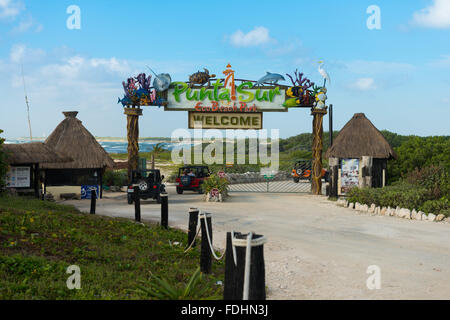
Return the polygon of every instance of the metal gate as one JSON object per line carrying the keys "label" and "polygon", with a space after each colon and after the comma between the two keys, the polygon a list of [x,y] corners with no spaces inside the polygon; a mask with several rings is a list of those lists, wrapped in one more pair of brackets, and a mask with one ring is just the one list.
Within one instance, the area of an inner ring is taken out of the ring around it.
{"label": "metal gate", "polygon": [[265,174],[264,171],[257,171],[255,170],[242,173],[233,173],[233,169],[227,170],[226,175],[230,183],[229,188],[229,192],[251,192],[274,193],[311,193],[311,160],[301,160],[299,161],[280,161],[279,171],[272,174]]}

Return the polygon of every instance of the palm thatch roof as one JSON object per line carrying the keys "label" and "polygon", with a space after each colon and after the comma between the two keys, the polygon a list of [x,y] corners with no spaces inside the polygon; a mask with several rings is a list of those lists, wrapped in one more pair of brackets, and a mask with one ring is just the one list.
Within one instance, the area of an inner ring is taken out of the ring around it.
{"label": "palm thatch roof", "polygon": [[40,142],[33,142],[35,143],[12,144],[7,144],[3,145],[3,149],[7,155],[7,159],[8,164],[12,165],[31,164],[37,163],[41,164],[46,163],[61,163],[73,161],[74,160],[70,157],[54,150],[45,144]]}
{"label": "palm thatch roof", "polygon": [[397,158],[397,155],[388,142],[381,133],[363,113],[356,113],[350,121],[344,126],[335,140],[332,147],[327,150],[326,157],[329,158],[360,158],[363,156],[368,156],[380,159],[388,159]]}
{"label": "palm thatch roof", "polygon": [[74,111],[72,112],[63,112],[66,118],[57,126],[50,136],[46,139],[45,143],[50,146],[55,150],[63,153],[73,158],[73,162],[63,163],[56,163],[44,164],[42,168],[51,169],[91,169],[108,167],[113,169],[114,163],[108,154],[89,131],[83,126],[81,121],[76,118],[78,112]]}

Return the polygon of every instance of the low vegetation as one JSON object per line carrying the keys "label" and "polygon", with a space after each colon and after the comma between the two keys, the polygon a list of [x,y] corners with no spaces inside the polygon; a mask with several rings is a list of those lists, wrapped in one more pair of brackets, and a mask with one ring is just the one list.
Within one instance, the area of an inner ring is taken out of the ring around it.
{"label": "low vegetation", "polygon": [[426,213],[443,214],[448,217],[450,216],[450,176],[448,167],[440,166],[431,166],[420,169],[417,168],[408,174],[403,179],[391,186],[373,189],[365,188],[361,189],[357,188],[352,189],[349,194],[349,201],[370,205],[373,203],[378,206],[385,207],[398,207],[419,210]]}
{"label": "low vegetation", "polygon": [[[0,300],[9,299],[161,299],[168,297],[161,287],[162,281],[169,287],[172,294],[186,291],[190,280],[199,267],[199,248],[184,253],[187,236],[184,232],[173,229],[165,230],[156,225],[141,225],[127,219],[103,217],[80,213],[72,207],[36,200],[2,196],[0,200]],[[186,297],[198,299],[221,299],[222,287],[215,284],[219,280],[223,281],[223,263],[214,262],[212,275],[196,276],[195,285],[201,287],[201,291],[188,291]],[[79,265],[81,272],[81,290],[69,290],[65,284],[69,276],[66,271],[70,265]]]}

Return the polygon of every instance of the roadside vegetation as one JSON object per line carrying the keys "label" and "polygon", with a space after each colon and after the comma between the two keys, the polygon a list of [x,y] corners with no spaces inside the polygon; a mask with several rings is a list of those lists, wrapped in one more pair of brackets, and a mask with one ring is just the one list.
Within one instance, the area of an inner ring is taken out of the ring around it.
{"label": "roadside vegetation", "polygon": [[394,147],[399,159],[388,161],[388,186],[380,189],[362,189],[354,188],[349,195],[349,201],[370,205],[397,207],[419,210],[426,213],[443,214],[448,217],[450,216],[450,136],[426,137],[403,137],[395,136],[398,146]]}
{"label": "roadside vegetation", "polygon": [[[223,262],[214,262],[212,275],[199,275],[197,271],[200,253],[198,247],[184,254],[187,238],[184,232],[173,229],[165,230],[156,225],[141,225],[127,219],[104,217],[80,213],[72,207],[38,200],[4,196],[0,196],[0,300],[13,299],[168,299],[222,299],[222,287],[216,284],[219,279],[223,282],[224,272]],[[69,290],[65,284],[69,276],[66,271],[70,265],[79,265],[81,272],[81,290]]]}

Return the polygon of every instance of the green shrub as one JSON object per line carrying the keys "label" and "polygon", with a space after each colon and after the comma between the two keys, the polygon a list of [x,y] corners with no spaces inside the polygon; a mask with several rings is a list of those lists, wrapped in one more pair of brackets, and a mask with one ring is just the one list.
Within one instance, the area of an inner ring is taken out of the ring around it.
{"label": "green shrub", "polygon": [[438,200],[429,200],[423,203],[418,209],[426,213],[443,214],[447,217],[450,217],[450,202],[447,198],[443,198]]}
{"label": "green shrub", "polygon": [[362,204],[366,204],[370,206],[373,203],[378,206],[385,207],[398,207],[418,210],[426,201],[433,200],[433,196],[430,191],[425,188],[404,184],[400,184],[402,185],[390,186],[383,188],[353,188],[349,193],[349,202],[358,202]]}
{"label": "green shrub", "polygon": [[217,175],[216,174],[212,174],[208,179],[206,179],[202,185],[202,189],[204,193],[208,193],[213,189],[217,189],[221,192],[227,192],[229,183],[227,179],[225,178],[221,178]]}
{"label": "green shrub", "polygon": [[117,186],[121,187],[128,184],[127,183],[128,181],[127,172],[122,170],[118,171],[108,170],[104,173],[103,178],[103,184],[107,186]]}
{"label": "green shrub", "polygon": [[395,148],[399,159],[388,162],[387,177],[389,183],[397,181],[417,168],[422,168],[432,166],[442,166],[448,168],[450,165],[450,136],[443,136],[425,137],[411,136],[397,148]]}
{"label": "green shrub", "polygon": [[417,168],[406,176],[406,180],[409,184],[424,187],[430,191],[433,195],[436,200],[444,196],[449,197],[450,189],[450,175],[449,170],[442,166],[436,166],[432,165],[432,166],[425,167],[420,169]]}

